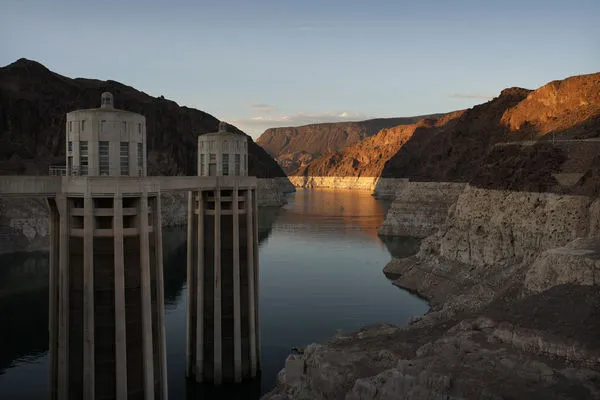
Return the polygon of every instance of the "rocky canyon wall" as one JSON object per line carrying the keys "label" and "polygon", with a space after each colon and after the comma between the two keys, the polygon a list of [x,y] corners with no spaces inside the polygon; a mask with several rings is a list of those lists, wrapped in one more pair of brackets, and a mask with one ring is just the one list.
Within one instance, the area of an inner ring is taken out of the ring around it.
{"label": "rocky canyon wall", "polygon": [[[447,217],[436,233],[425,239],[418,254],[408,258],[392,260],[385,269],[397,285],[430,299],[431,311],[425,316],[414,319],[406,326],[377,325],[349,334],[338,334],[326,343],[308,345],[302,355],[290,355],[278,378],[278,385],[263,399],[278,400],[342,398],[362,400],[454,398],[459,399],[541,398],[554,399],[597,398],[600,393],[600,347],[597,343],[600,327],[597,316],[597,306],[600,302],[600,201],[597,197],[518,191],[484,189],[463,184],[464,189],[455,186],[456,202],[447,208]],[[440,203],[412,209],[410,203],[419,196],[431,195],[441,183],[411,183],[400,193],[396,202],[404,200],[404,209],[423,217],[430,210],[437,214],[444,195],[434,196]],[[417,231],[422,227],[409,222],[406,226]]]}
{"label": "rocky canyon wall", "polygon": [[462,183],[440,182],[406,182],[395,193],[395,198],[379,231],[379,235],[392,236],[404,236],[425,237],[435,233],[440,226],[445,222],[450,206],[455,202],[466,185]]}
{"label": "rocky canyon wall", "polygon": [[468,185],[458,198],[455,205],[450,208],[446,222],[428,243],[433,243],[440,257],[462,263],[479,266],[496,265],[526,261],[531,262],[537,255],[546,250],[563,246],[577,238],[598,235],[600,220],[600,200],[594,197],[533,192],[482,189]]}

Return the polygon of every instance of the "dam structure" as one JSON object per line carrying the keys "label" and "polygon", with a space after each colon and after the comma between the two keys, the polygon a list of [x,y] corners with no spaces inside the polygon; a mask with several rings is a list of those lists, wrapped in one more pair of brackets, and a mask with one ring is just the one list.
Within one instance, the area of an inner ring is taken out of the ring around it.
{"label": "dam structure", "polygon": [[[258,350],[242,340],[235,343],[237,320],[242,332],[258,345],[257,331],[256,290],[257,279],[256,178],[247,176],[247,145],[245,135],[220,132],[241,150],[233,153],[227,168],[223,163],[223,153],[219,153],[219,168],[211,167],[211,152],[206,159],[206,174],[202,176],[147,176],[146,137],[146,120],[144,116],[115,108],[112,93],[102,93],[100,108],[71,111],[66,117],[65,166],[50,166],[49,176],[0,176],[0,197],[45,197],[50,211],[49,302],[49,330],[50,386],[52,399],[168,399],[165,327],[161,212],[160,192],[190,192],[190,220],[194,222],[195,241],[188,241],[188,254],[204,254],[203,259],[192,258],[193,265],[202,268],[204,280],[193,270],[188,257],[188,286],[191,276],[202,283],[194,293],[205,311],[213,304],[213,312],[200,319],[192,315],[194,337],[202,337],[199,346],[192,340],[195,355],[202,348],[201,363],[214,379],[195,379],[199,381],[218,383],[228,380],[231,360],[240,353],[235,346],[241,344],[241,354],[255,361],[242,363],[242,370],[256,371]],[[234,271],[222,266],[244,265],[236,287]],[[234,302],[242,311],[242,318],[234,318]],[[246,314],[252,316],[253,331],[249,330]]]}
{"label": "dam structure", "polygon": [[236,383],[257,377],[259,369],[258,298],[258,232],[256,187],[239,179],[224,181],[222,177],[247,177],[247,142],[244,136],[228,132],[226,123],[221,123],[218,132],[198,136],[198,175],[217,177],[217,187],[190,192],[188,214],[188,260],[187,279],[188,285],[186,363],[187,376],[198,382],[219,384],[224,383]]}

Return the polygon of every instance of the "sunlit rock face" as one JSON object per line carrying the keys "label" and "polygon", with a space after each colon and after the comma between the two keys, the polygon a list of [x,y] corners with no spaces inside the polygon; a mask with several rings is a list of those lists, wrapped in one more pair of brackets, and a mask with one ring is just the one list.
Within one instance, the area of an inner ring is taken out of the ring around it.
{"label": "sunlit rock face", "polygon": [[354,122],[343,122],[312,124],[295,127],[281,127],[268,129],[257,139],[257,143],[276,159],[279,164],[288,175],[303,175],[299,171],[303,168],[309,166],[311,162],[328,153],[340,151],[345,147],[359,142],[376,134],[382,130],[402,125],[407,125],[415,123],[428,116],[417,116],[413,117],[385,118]]}

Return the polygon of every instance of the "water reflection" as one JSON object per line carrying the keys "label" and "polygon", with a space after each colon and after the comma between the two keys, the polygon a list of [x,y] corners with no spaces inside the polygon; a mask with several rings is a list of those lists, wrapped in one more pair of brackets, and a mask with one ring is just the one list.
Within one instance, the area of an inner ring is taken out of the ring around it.
{"label": "water reflection", "polygon": [[8,369],[22,361],[27,362],[33,361],[44,354],[48,349],[48,258],[47,253],[24,253],[8,255],[0,257],[0,376]]}
{"label": "water reflection", "polygon": [[389,203],[376,200],[367,192],[359,192],[328,190],[305,190],[297,192],[288,204],[283,207],[283,211],[277,221],[278,230],[291,230],[300,235],[310,235],[316,232],[356,230],[376,238],[378,230],[384,219]]}
{"label": "water reflection", "polygon": [[392,257],[397,258],[401,258],[408,257],[417,253],[418,252],[421,241],[419,238],[412,237],[390,236],[381,236],[380,239],[383,243],[389,252]]}
{"label": "water reflection", "polygon": [[397,254],[412,252],[413,240],[389,240],[385,245],[377,235],[389,204],[375,200],[369,193],[350,191],[309,191],[298,191],[284,208],[274,224],[272,233],[261,249],[261,318],[263,381],[263,392],[274,386],[277,372],[283,367],[283,363],[291,348],[325,340],[339,331],[352,331],[373,323],[403,323],[413,316],[426,312],[427,306],[425,302],[393,286],[383,275],[382,268],[391,258],[388,246]]}
{"label": "water reflection", "polygon": [[[382,267],[394,256],[408,255],[416,250],[417,240],[409,238],[379,238],[376,233],[384,217],[387,205],[376,200],[367,193],[340,191],[300,191],[291,197],[289,204],[282,209],[261,209],[259,215],[260,265],[260,318],[262,353],[262,382],[255,381],[240,387],[226,387],[219,391],[212,387],[200,385],[188,385],[185,378],[186,252],[186,228],[166,229],[163,236],[167,355],[169,393],[170,399],[193,398],[259,398],[260,394],[271,389],[291,347],[327,339],[340,330],[349,331],[378,322],[401,323],[428,310],[425,302],[393,286],[382,274]],[[0,379],[0,398],[48,398],[49,391],[48,348],[48,253],[19,255],[0,256]]]}

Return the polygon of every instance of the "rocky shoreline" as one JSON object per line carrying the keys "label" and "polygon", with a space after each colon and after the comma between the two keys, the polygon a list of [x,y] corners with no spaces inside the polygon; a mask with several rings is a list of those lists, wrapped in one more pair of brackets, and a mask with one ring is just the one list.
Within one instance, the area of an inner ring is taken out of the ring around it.
{"label": "rocky shoreline", "polygon": [[[46,205],[43,199],[2,199],[0,203],[0,254],[35,251],[47,251],[49,244],[49,223]],[[286,194],[296,190],[284,176],[280,178],[258,179],[258,207],[280,207],[286,203]],[[164,227],[187,225],[187,193],[163,193],[161,197],[162,223]]]}
{"label": "rocky shoreline", "polygon": [[[417,254],[407,258],[392,260],[384,269],[396,285],[428,299],[431,309],[424,317],[414,319],[406,326],[378,325],[347,335],[338,335],[326,343],[307,345],[303,355],[291,355],[279,375],[277,387],[263,398],[268,400],[299,399],[420,399],[444,398],[459,399],[585,399],[600,398],[600,243],[598,239],[600,220],[600,201],[593,197],[519,191],[481,189],[463,184],[464,188],[447,208],[447,218],[438,221],[436,232],[424,239]],[[431,204],[424,204],[422,211],[413,203],[414,214],[411,224],[404,224],[405,228],[425,226],[432,227],[438,215],[428,218]]]}

